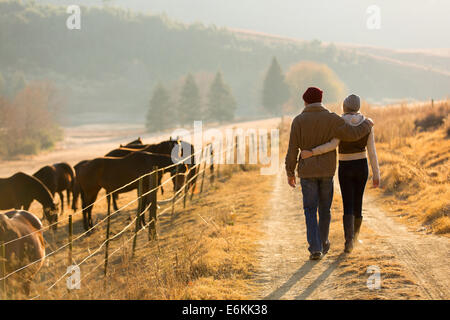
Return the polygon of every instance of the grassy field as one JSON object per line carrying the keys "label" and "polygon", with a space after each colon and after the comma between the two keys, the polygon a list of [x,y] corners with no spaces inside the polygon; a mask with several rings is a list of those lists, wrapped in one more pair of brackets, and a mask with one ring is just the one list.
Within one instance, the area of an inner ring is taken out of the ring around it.
{"label": "grassy field", "polygon": [[[135,258],[130,257],[134,224],[119,239],[110,242],[110,261],[106,279],[103,274],[104,249],[95,251],[105,239],[105,223],[89,235],[74,242],[74,261],[79,263],[92,253],[93,257],[81,265],[81,290],[67,291],[64,274],[67,266],[67,247],[48,259],[32,288],[32,296],[47,299],[236,299],[255,298],[258,294],[253,278],[260,264],[257,253],[263,235],[261,224],[272,213],[268,202],[273,186],[273,177],[261,175],[256,168],[246,167],[244,171],[238,166],[222,165],[220,178],[213,185],[208,181],[204,194],[196,194],[184,210],[182,202],[177,205],[174,216],[163,215],[158,222],[158,241],[148,241],[146,229],[139,233]],[[382,176],[381,188],[368,190],[384,210],[391,212],[412,228],[445,235],[449,235],[450,146],[448,117],[450,104],[446,101],[433,105],[372,107],[364,104],[362,112],[373,119]],[[369,229],[363,230],[365,244],[380,251],[365,252],[363,248],[356,248],[355,254],[342,260],[339,256],[342,237],[340,197],[336,194],[332,209],[337,212],[333,217],[330,236],[337,247],[329,257],[338,261],[336,272],[340,285],[339,289],[326,282],[316,298],[329,298],[338,291],[350,299],[420,298],[417,288],[387,245],[383,248],[383,240]],[[368,293],[363,289],[367,266],[381,263],[388,280],[385,291]],[[56,234],[46,233],[49,253],[67,242],[67,211]],[[112,217],[112,235],[116,234],[132,221],[135,215],[136,203]],[[284,158],[290,119],[284,117],[280,130],[280,161]],[[102,201],[94,207],[95,223],[105,218],[106,201]],[[120,195],[119,206],[136,198],[135,192]],[[79,214],[74,221],[74,235],[83,233]],[[39,204],[33,203],[32,212],[40,212]],[[24,298],[18,295],[10,298]],[[303,257],[306,252],[298,252]],[[58,280],[56,285],[46,290]],[[167,192],[165,198],[172,194]]]}
{"label": "grassy field", "polygon": [[401,217],[403,221],[418,228],[425,228],[430,232],[449,235],[450,229],[450,101],[435,103],[433,107],[430,103],[412,107],[405,106],[377,107],[364,106],[362,112],[375,120],[375,134],[381,174],[381,188],[375,192],[386,210],[392,211]]}
{"label": "grassy field", "polygon": [[[121,247],[116,254],[111,256],[106,281],[103,275],[104,248],[81,266],[81,290],[74,290],[69,294],[66,288],[65,278],[49,291],[45,290],[64,273],[67,262],[67,249],[49,258],[49,261],[40,273],[38,284],[33,286],[32,296],[47,299],[240,299],[249,298],[248,283],[257,262],[254,254],[260,234],[258,228],[265,203],[265,195],[271,189],[270,176],[263,176],[254,168],[247,167],[247,171],[242,171],[236,166],[223,166],[220,170],[220,179],[216,179],[214,184],[206,184],[204,194],[195,194],[192,203],[188,198],[185,210],[182,201],[177,205],[174,216],[164,214],[158,222],[157,228],[159,236],[157,241],[148,241],[146,229],[139,233],[135,257],[131,259],[131,241],[125,242],[133,236],[134,226],[118,239],[110,243],[110,253]],[[78,264],[86,256],[93,252],[105,238],[104,224],[92,234],[74,243],[74,259]],[[111,219],[112,236],[125,227],[135,215],[135,204]],[[47,240],[52,244],[52,248],[58,247],[67,241],[66,224],[62,223],[54,237],[47,233]],[[101,201],[94,209],[96,222],[104,218],[106,210],[106,201]],[[131,192],[120,196],[119,206],[136,198],[135,194]],[[80,234],[82,230],[81,219],[76,219],[74,226],[74,235]]]}

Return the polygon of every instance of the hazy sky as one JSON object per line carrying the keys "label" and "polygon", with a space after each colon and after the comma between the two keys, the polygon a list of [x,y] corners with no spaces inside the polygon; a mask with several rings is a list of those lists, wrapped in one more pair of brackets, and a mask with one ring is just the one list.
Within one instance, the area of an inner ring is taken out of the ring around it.
{"label": "hazy sky", "polygon": [[[248,29],[308,40],[317,39],[328,42],[338,42],[364,44],[395,48],[450,48],[450,0],[290,0],[107,0],[72,0],[67,2],[74,4],[106,3],[144,12],[159,13],[164,12],[170,17],[183,22],[201,22],[207,25],[212,24],[235,28]],[[370,5],[377,5],[380,9],[380,29],[371,30],[367,28],[367,20],[370,15],[366,11]],[[53,0],[53,2],[61,3],[66,0]],[[40,0],[37,2],[52,2]]]}

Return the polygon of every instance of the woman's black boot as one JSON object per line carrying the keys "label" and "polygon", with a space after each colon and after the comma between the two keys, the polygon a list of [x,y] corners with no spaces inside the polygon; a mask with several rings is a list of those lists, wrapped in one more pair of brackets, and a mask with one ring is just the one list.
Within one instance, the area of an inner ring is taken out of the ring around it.
{"label": "woman's black boot", "polygon": [[362,222],[362,216],[360,217],[355,217],[354,220],[354,241],[356,241],[358,237],[360,230],[360,229]]}
{"label": "woman's black boot", "polygon": [[354,216],[348,214],[343,216],[344,231],[345,239],[345,247],[344,252],[349,253],[353,250],[354,232]]}

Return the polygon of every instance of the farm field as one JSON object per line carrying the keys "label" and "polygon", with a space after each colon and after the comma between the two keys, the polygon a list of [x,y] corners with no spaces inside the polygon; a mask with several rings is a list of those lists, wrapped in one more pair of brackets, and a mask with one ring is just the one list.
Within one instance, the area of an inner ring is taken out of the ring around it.
{"label": "farm field", "polygon": [[[363,213],[365,217],[359,242],[351,255],[343,254],[342,206],[338,184],[336,184],[330,231],[331,250],[320,262],[308,261],[305,224],[301,206],[301,193],[299,189],[293,190],[286,184],[283,165],[275,176],[264,176],[253,166],[243,172],[239,166],[222,165],[220,177],[212,184],[208,177],[204,193],[195,190],[192,202],[188,196],[186,209],[179,201],[172,217],[169,211],[157,223],[158,241],[148,241],[146,228],[138,236],[135,255],[132,259],[131,243],[134,233],[134,224],[119,238],[110,243],[110,259],[107,277],[103,275],[103,250],[95,251],[105,238],[105,226],[100,226],[91,234],[74,243],[74,259],[79,264],[85,256],[94,255],[81,265],[82,288],[68,293],[63,276],[67,265],[67,250],[50,257],[39,274],[31,295],[37,299],[448,299],[450,280],[448,270],[450,242],[448,236],[448,200],[442,197],[430,198],[435,189],[442,193],[448,192],[448,141],[444,126],[421,133],[410,132],[406,123],[403,127],[405,138],[396,142],[384,132],[389,126],[381,121],[381,115],[370,111],[380,140],[377,145],[382,175],[382,188],[375,190],[368,186]],[[9,175],[18,166],[30,174],[42,164],[65,160],[72,164],[80,160],[101,154],[140,135],[146,143],[166,137],[147,135],[138,127],[124,125],[120,130],[106,126],[74,128],[67,131],[65,140],[53,151],[30,158],[9,161],[2,168],[2,174]],[[428,190],[419,184],[409,184],[409,188],[417,188],[405,195],[407,181],[404,176],[395,177],[392,170],[397,166],[411,168],[409,175],[429,173]],[[136,203],[111,218],[111,235],[117,234],[135,217]],[[67,223],[62,221],[56,234],[45,233],[51,252],[67,242]],[[279,125],[279,118],[229,125],[221,127],[273,128]],[[378,291],[367,288],[368,270],[375,267],[381,272],[382,286]],[[280,130],[280,162],[284,156],[290,119],[284,117]],[[94,223],[99,222],[106,217],[106,201],[100,201],[94,208]],[[135,192],[120,195],[119,206],[136,198]],[[74,236],[83,233],[80,217],[74,219]],[[409,119],[413,121],[430,108],[425,105]],[[425,164],[420,172],[414,171],[416,161]],[[430,157],[415,157],[419,150],[425,150]],[[162,199],[172,196],[170,182]],[[41,215],[41,207],[34,202],[31,209]],[[170,208],[170,204],[162,204],[160,210]],[[48,291],[49,286],[59,280],[57,284]],[[428,204],[427,199],[433,199],[433,206]],[[429,207],[436,211],[425,211]]]}

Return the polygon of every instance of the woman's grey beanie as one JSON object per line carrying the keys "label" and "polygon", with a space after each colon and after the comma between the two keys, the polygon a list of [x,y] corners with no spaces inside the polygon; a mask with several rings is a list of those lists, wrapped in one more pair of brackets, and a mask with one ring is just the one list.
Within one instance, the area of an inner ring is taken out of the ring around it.
{"label": "woman's grey beanie", "polygon": [[359,96],[352,94],[348,96],[347,96],[344,101],[343,104],[344,109],[352,111],[359,111],[360,107],[360,100]]}

